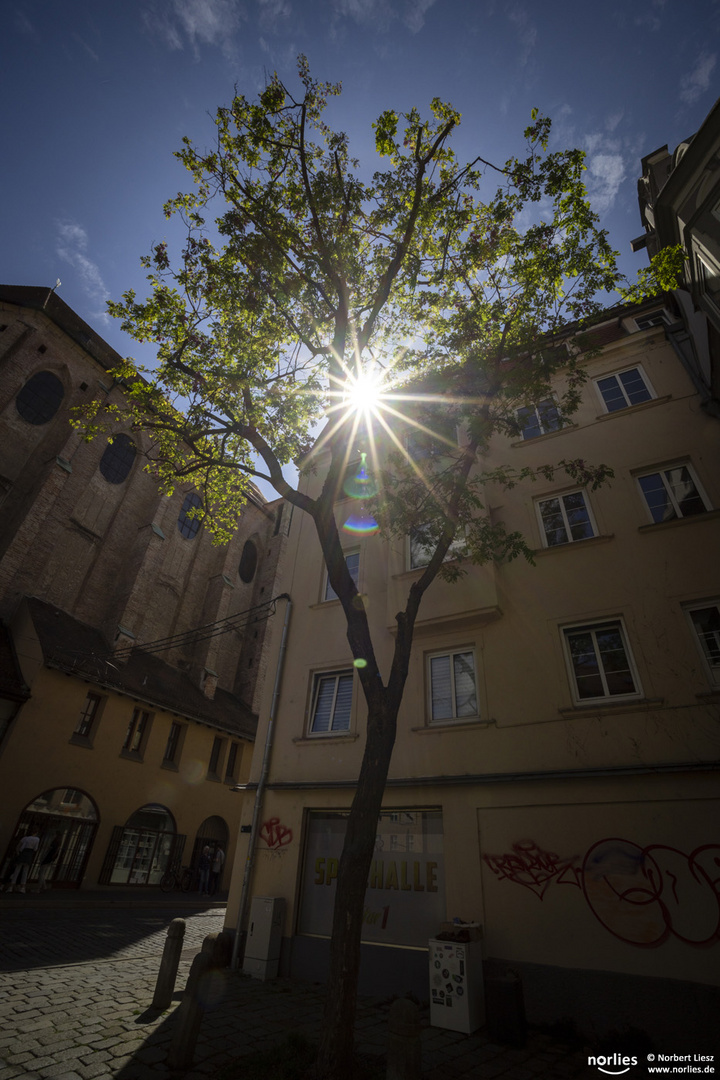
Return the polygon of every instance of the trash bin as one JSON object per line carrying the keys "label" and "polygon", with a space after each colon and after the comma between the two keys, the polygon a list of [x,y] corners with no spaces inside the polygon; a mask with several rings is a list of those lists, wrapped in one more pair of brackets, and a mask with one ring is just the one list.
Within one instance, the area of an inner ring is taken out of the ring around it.
{"label": "trash bin", "polygon": [[[430,1020],[433,1026],[470,1034],[482,1026],[485,1018],[483,983],[482,946],[478,927],[473,933],[463,928],[462,924],[429,941]],[[478,940],[466,940],[470,936],[475,936]]]}

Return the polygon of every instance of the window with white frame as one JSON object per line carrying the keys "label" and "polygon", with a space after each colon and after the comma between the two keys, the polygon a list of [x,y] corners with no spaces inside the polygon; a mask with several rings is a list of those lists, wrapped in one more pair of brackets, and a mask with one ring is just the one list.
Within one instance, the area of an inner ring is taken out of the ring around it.
{"label": "window with white frame", "polygon": [[476,681],[474,653],[469,650],[430,655],[428,658],[428,682],[429,716],[430,723],[442,723],[455,720],[477,718],[479,714]]}
{"label": "window with white frame", "polygon": [[353,684],[353,670],[343,670],[341,671],[316,674],[314,678],[309,730],[312,735],[325,735],[346,732],[350,730]]}
{"label": "window with white frame", "polygon": [[536,507],[542,530],[543,542],[546,547],[552,547],[591,538],[598,534],[591,513],[586,494],[581,489],[552,497],[537,500]]}
{"label": "window with white frame", "polygon": [[720,684],[720,603],[716,602],[711,603],[706,602],[688,607],[686,611],[695,635],[699,647],[713,681]]}
{"label": "window with white frame", "polygon": [[609,414],[653,399],[655,394],[642,368],[638,366],[595,380],[598,391]]}
{"label": "window with white frame", "polygon": [[652,521],[658,523],[705,513],[711,509],[711,505],[701,488],[697,477],[689,464],[679,464],[639,475],[636,478]]}
{"label": "window with white frame", "polygon": [[[411,531],[408,540],[409,569],[418,569],[427,566],[433,555],[438,544],[434,541],[428,541],[423,531],[419,529]],[[467,545],[466,536],[463,529],[459,529],[446,554],[444,562],[448,562],[457,559],[463,559],[467,554]]]}
{"label": "window with white frame", "polygon": [[521,433],[524,440],[529,440],[561,429],[563,425],[555,400],[549,397],[533,405],[522,407],[515,412],[521,428]]}
{"label": "window with white frame", "polygon": [[150,718],[150,712],[135,707],[129,723],[125,739],[122,748],[124,752],[139,756],[143,748],[149,730]]}
{"label": "window with white frame", "polygon": [[664,325],[669,321],[663,308],[654,311],[641,315],[636,316],[634,321],[639,330],[646,330],[656,326]]}
{"label": "window with white frame", "polygon": [[579,626],[563,628],[563,636],[572,679],[574,697],[580,703],[610,699],[636,697],[640,694],[639,682],[627,642],[624,629],[619,619]]}
{"label": "window with white frame", "polygon": [[[356,587],[358,586],[359,574],[360,552],[355,551],[345,553],[345,559],[348,570],[353,581]],[[322,600],[327,601],[338,599],[337,594],[330,584],[329,577],[326,572],[324,596]]]}

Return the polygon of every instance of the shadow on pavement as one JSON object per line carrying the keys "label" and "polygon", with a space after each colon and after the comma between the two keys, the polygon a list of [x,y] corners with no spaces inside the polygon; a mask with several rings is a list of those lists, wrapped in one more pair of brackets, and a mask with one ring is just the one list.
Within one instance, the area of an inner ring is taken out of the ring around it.
{"label": "shadow on pavement", "polygon": [[224,905],[164,897],[160,900],[117,897],[109,899],[103,894],[77,894],[71,899],[29,894],[3,894],[0,900],[0,971],[6,972],[52,966],[144,956],[161,956],[168,924],[175,918],[189,919],[184,949],[199,949],[205,934],[222,929]]}

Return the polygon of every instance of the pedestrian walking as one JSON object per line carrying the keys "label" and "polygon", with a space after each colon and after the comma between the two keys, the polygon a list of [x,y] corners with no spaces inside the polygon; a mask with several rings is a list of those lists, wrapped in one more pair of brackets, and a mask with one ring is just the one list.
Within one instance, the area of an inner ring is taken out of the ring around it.
{"label": "pedestrian walking", "polygon": [[211,859],[210,848],[207,844],[203,849],[202,853],[198,861],[199,883],[199,892],[203,895],[208,895],[209,883],[209,877],[211,866]]}
{"label": "pedestrian walking", "polygon": [[39,872],[39,891],[43,891],[51,888],[50,879],[54,870],[54,865],[60,849],[61,844],[59,835],[56,832],[52,837],[48,847],[41,858]]}
{"label": "pedestrian walking", "polygon": [[37,829],[33,829],[29,834],[22,838],[17,848],[15,865],[6,891],[11,892],[19,880],[17,887],[20,893],[25,893],[28,874],[30,867],[35,859],[39,844],[39,835]]}
{"label": "pedestrian walking", "polygon": [[218,890],[219,886],[225,859],[225,854],[222,848],[218,846],[213,857],[210,879],[210,893],[213,894]]}

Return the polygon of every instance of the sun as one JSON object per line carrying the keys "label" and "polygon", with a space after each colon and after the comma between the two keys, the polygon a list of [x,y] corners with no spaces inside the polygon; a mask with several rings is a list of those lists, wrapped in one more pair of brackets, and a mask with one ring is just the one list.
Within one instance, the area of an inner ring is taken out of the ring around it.
{"label": "sun", "polygon": [[349,374],[343,393],[343,405],[352,412],[368,415],[374,414],[380,405],[383,394],[383,379],[380,373],[369,373],[361,370],[357,375]]}

